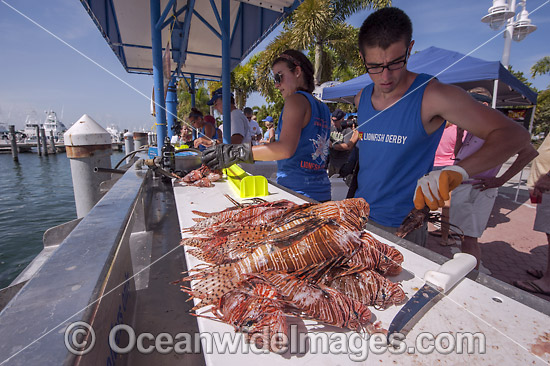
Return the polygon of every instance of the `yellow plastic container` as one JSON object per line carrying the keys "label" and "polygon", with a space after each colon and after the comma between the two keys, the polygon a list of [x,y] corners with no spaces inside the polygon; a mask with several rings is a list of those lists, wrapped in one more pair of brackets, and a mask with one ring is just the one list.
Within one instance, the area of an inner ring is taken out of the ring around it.
{"label": "yellow plastic container", "polygon": [[225,173],[230,184],[233,188],[240,198],[246,198],[266,196],[269,195],[267,180],[264,176],[254,176],[250,175],[237,165],[235,164],[223,171]]}

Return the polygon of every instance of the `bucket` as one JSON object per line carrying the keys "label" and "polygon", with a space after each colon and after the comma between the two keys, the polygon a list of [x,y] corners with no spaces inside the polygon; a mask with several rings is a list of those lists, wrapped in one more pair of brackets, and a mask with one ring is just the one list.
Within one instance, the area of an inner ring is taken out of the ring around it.
{"label": "bucket", "polygon": [[202,164],[201,159],[202,154],[199,150],[188,148],[190,149],[184,149],[176,150],[175,159],[175,170],[185,172],[187,173],[191,171],[199,168]]}

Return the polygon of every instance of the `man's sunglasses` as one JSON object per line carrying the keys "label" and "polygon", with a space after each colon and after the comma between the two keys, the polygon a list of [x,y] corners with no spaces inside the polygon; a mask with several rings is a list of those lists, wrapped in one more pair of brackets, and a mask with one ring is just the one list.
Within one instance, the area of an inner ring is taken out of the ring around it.
{"label": "man's sunglasses", "polygon": [[408,54],[409,56],[408,49],[405,54],[401,57],[399,57],[404,59],[402,60],[396,61],[389,63],[386,65],[382,65],[371,67],[366,67],[366,72],[370,74],[377,74],[381,73],[386,69],[387,69],[391,71],[397,70],[402,68],[406,65],[408,58]]}

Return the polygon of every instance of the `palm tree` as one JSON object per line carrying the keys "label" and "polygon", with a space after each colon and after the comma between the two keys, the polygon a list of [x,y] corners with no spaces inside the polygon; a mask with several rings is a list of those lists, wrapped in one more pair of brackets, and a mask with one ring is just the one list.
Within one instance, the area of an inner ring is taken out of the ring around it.
{"label": "palm tree", "polygon": [[[191,95],[187,84],[184,80],[180,80],[177,84],[177,94],[178,98],[177,115],[179,121],[185,120],[187,116],[191,110]],[[195,107],[202,111],[204,113],[209,113],[209,107],[207,104],[210,98],[210,92],[206,89],[206,85],[204,81],[198,81],[196,85],[195,96]]]}
{"label": "palm tree", "polygon": [[550,73],[550,56],[545,56],[536,62],[531,68],[531,75],[533,78],[537,75],[541,75],[545,74]]}
{"label": "palm tree", "polygon": [[267,77],[273,60],[284,50],[290,48],[311,51],[314,67],[314,79],[316,86],[333,78],[333,68],[341,71],[346,69],[345,65],[352,65],[351,69],[361,70],[362,66],[357,47],[357,29],[345,23],[345,19],[357,11],[372,7],[376,9],[391,5],[391,0],[305,0],[292,14],[286,21],[283,32],[267,47],[258,66],[258,86],[263,96],[271,102],[276,102],[273,97],[273,85]]}
{"label": "palm tree", "polygon": [[[542,132],[546,135],[550,132],[550,86],[545,90],[539,92],[537,99],[537,103],[534,124],[534,133],[535,135]],[[531,68],[531,74],[533,78],[537,75],[542,75],[550,73],[550,56],[545,56],[536,62]]]}

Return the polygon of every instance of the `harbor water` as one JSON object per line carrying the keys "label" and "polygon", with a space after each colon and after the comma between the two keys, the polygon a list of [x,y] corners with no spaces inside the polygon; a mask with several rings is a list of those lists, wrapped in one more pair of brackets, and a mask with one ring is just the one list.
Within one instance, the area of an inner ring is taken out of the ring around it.
{"label": "harbor water", "polygon": [[[0,154],[0,288],[7,287],[43,248],[42,238],[45,231],[54,226],[76,219],[76,213],[70,168],[70,162],[65,153],[40,157],[35,154],[19,154],[19,163],[14,162],[11,154]],[[111,158],[113,167],[125,154],[121,152],[113,152]]]}

